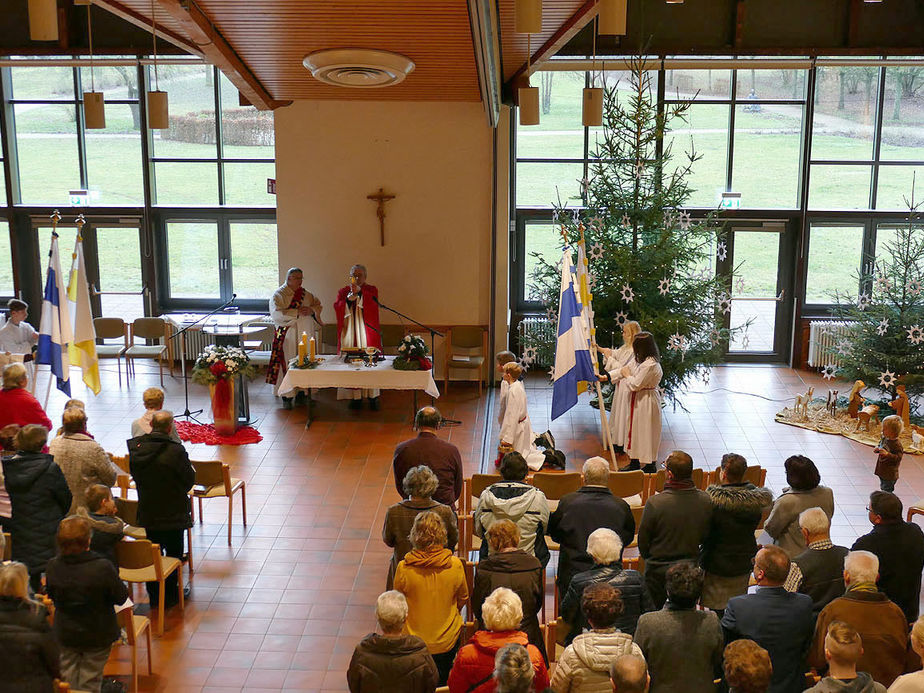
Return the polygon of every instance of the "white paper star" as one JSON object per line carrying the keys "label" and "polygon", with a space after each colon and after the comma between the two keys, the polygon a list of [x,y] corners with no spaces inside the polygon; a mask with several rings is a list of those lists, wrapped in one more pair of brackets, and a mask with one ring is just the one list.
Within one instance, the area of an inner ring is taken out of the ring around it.
{"label": "white paper star", "polygon": [[535,361],[537,356],[537,352],[536,348],[532,346],[528,346],[523,350],[522,360],[524,363],[531,364]]}
{"label": "white paper star", "polygon": [[879,379],[879,384],[883,387],[889,388],[893,386],[896,380],[894,373],[887,369],[887,370],[881,373]]}
{"label": "white paper star", "polygon": [[682,349],[685,339],[681,334],[675,332],[675,333],[669,336],[667,344],[667,349],[676,351]]}
{"label": "white paper star", "polygon": [[847,340],[843,340],[838,343],[837,349],[837,353],[842,356],[848,356],[850,352],[851,347],[851,343]]}
{"label": "white paper star", "polygon": [[589,227],[598,231],[602,229],[604,223],[603,219],[599,216],[595,215],[588,220],[588,225]]}
{"label": "white paper star", "polygon": [[642,160],[637,160],[635,167],[635,175],[636,179],[640,179],[643,174],[645,165]]}
{"label": "white paper star", "polygon": [[857,299],[857,306],[860,311],[865,310],[870,304],[870,296],[864,292],[860,293]]}
{"label": "white paper star", "polygon": [[886,292],[890,290],[892,286],[891,282],[887,276],[883,274],[880,274],[875,281],[877,289],[881,291]]}
{"label": "white paper star", "polygon": [[737,294],[743,294],[745,287],[745,281],[743,277],[738,277],[735,281],[735,290]]}
{"label": "white paper star", "polygon": [[918,325],[913,325],[910,329],[906,330],[908,334],[908,338],[912,344],[918,344],[924,341],[924,328]]}
{"label": "white paper star", "polygon": [[597,260],[601,259],[603,257],[604,251],[602,244],[598,243],[594,243],[591,247],[589,255],[592,259]]}
{"label": "white paper star", "polygon": [[749,340],[749,335],[746,331],[745,333],[742,340],[742,347],[745,351],[749,347],[750,339]]}
{"label": "white paper star", "polygon": [[580,180],[580,183],[583,195],[587,195],[591,182],[590,180],[585,177]]}
{"label": "white paper star", "polygon": [[720,345],[721,340],[721,334],[718,329],[714,328],[710,331],[709,339],[713,347]]}
{"label": "white paper star", "polygon": [[889,321],[887,318],[883,318],[880,322],[876,330],[878,335],[881,336],[885,335],[888,329],[889,325]]}
{"label": "white paper star", "polygon": [[624,284],[621,290],[621,296],[624,303],[631,303],[634,299],[634,293],[631,287],[627,284]]}
{"label": "white paper star", "polygon": [[592,273],[588,273],[587,277],[587,281],[588,289],[592,289],[595,285],[597,281],[596,277]]}
{"label": "white paper star", "polygon": [[837,368],[834,364],[826,364],[822,370],[822,376],[825,380],[829,380],[834,379]]}
{"label": "white paper star", "polygon": [[553,365],[549,370],[548,374],[551,381],[554,381],[555,377],[555,370]]}
{"label": "white paper star", "polygon": [[666,210],[663,214],[663,222],[665,227],[668,228],[672,227],[674,223],[674,214],[673,210]]}
{"label": "white paper star", "polygon": [[679,216],[679,223],[681,230],[685,231],[690,229],[691,223],[691,214],[685,211],[682,211]]}
{"label": "white paper star", "polygon": [[665,295],[669,294],[671,286],[671,279],[666,277],[659,281],[658,289],[660,295]]}
{"label": "white paper star", "polygon": [[628,317],[625,312],[620,311],[615,314],[614,318],[617,324],[621,327],[627,322]]}
{"label": "white paper star", "polygon": [[705,385],[708,385],[710,381],[710,370],[706,368],[703,372],[702,380]]}
{"label": "white paper star", "polygon": [[718,306],[720,310],[723,314],[728,314],[731,312],[732,304],[730,296],[726,293],[724,293],[719,295],[718,300]]}
{"label": "white paper star", "polygon": [[625,228],[630,228],[632,225],[631,219],[626,212],[620,219],[620,224]]}
{"label": "white paper star", "polygon": [[922,284],[920,280],[911,280],[906,284],[906,288],[911,295],[914,296],[921,294],[922,290]]}
{"label": "white paper star", "polygon": [[723,241],[718,243],[717,250],[717,257],[719,261],[724,261],[727,257],[727,244]]}

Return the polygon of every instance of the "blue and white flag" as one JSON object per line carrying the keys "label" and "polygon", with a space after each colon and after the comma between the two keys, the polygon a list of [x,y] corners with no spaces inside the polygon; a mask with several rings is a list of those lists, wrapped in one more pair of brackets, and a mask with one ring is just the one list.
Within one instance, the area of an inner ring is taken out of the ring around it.
{"label": "blue and white flag", "polygon": [[560,298],[556,352],[555,359],[551,418],[554,420],[566,412],[577,403],[579,383],[583,381],[590,382],[596,379],[589,349],[589,341],[574,283],[575,268],[573,264],[570,248],[563,250]]}
{"label": "blue and white flag", "polygon": [[42,307],[37,354],[35,360],[36,364],[45,364],[50,366],[52,374],[56,377],[58,389],[70,396],[69,369],[69,358],[66,357],[68,345],[73,340],[67,303],[67,286],[62,276],[58,248],[58,234],[53,231]]}

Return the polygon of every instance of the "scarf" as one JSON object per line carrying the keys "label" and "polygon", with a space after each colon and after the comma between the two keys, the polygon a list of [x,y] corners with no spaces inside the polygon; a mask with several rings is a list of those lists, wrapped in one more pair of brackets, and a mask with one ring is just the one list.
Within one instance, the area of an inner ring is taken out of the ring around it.
{"label": "scarf", "polygon": [[[281,326],[276,328],[272,345],[270,361],[267,367],[266,382],[275,385],[278,379],[280,372],[284,373],[287,369],[283,348],[284,341],[290,326]],[[300,308],[306,292],[303,287],[299,287],[294,293],[287,309],[295,309]]]}
{"label": "scarf", "polygon": [[664,488],[665,491],[670,490],[689,490],[694,488],[694,483],[692,479],[688,479],[684,480],[670,480],[666,481]]}

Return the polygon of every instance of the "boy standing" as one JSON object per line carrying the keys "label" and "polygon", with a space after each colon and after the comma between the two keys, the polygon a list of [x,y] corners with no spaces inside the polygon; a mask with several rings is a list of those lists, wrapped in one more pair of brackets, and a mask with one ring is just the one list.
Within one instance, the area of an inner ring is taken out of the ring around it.
{"label": "boy standing", "polygon": [[95,484],[88,489],[85,496],[86,508],[78,508],[78,514],[89,521],[92,532],[90,550],[104,556],[118,569],[115,553],[115,546],[125,535],[138,536],[143,530],[129,525],[116,516],[117,507],[109,488],[101,484]]}
{"label": "boy standing", "polygon": [[855,628],[842,621],[832,621],[828,626],[824,644],[824,654],[829,667],[827,676],[805,693],[886,693],[886,688],[881,684],[873,680],[870,674],[856,671],[857,663],[863,652],[861,637]]}
{"label": "boy standing", "polygon": [[903,453],[903,446],[898,439],[903,431],[903,422],[899,416],[892,415],[885,418],[882,423],[882,437],[878,445],[874,450],[878,455],[875,471],[875,475],[880,478],[880,489],[887,492],[894,493],[895,485],[899,477],[899,468]]}
{"label": "boy standing", "polygon": [[28,306],[24,301],[13,299],[8,302],[9,314],[9,320],[0,330],[0,351],[9,354],[24,354],[23,361],[31,361],[33,349],[37,347],[38,335],[35,329],[25,321],[28,315]]}

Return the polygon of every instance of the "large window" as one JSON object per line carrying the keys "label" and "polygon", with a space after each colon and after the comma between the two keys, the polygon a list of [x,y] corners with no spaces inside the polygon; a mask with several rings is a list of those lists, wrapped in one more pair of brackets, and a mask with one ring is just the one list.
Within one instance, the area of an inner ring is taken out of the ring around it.
{"label": "large window", "polygon": [[842,296],[848,295],[855,299],[859,289],[859,274],[861,267],[865,225],[816,223],[810,227],[809,249],[807,265],[805,304],[835,304],[835,294]]}
{"label": "large window", "polygon": [[14,296],[15,292],[10,234],[8,222],[4,219],[0,219],[0,258],[5,258],[0,260],[0,296],[9,297]]}

